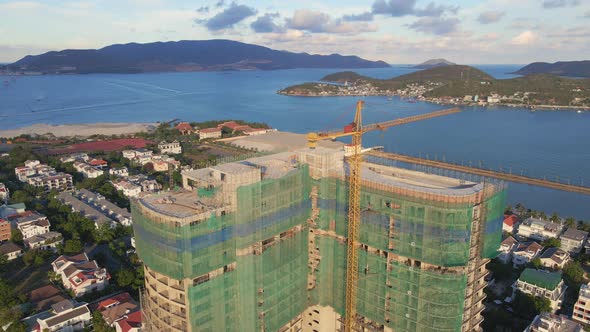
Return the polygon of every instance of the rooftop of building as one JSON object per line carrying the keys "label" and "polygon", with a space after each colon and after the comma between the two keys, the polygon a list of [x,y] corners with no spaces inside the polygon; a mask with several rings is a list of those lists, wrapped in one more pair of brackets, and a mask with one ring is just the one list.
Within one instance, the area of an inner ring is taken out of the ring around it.
{"label": "rooftop of building", "polygon": [[526,268],[521,274],[518,280],[546,289],[551,290],[555,289],[558,286],[562,279],[562,272],[551,272],[543,270],[538,270],[531,268]]}
{"label": "rooftop of building", "polygon": [[145,207],[157,213],[173,218],[196,218],[210,216],[211,212],[222,207],[222,204],[209,199],[199,198],[195,192],[180,189],[175,191],[170,191],[144,196],[138,199],[138,202]]}
{"label": "rooftop of building", "polygon": [[[238,146],[259,151],[291,151],[307,147],[307,139],[306,135],[293,133],[275,131],[277,132],[270,132],[264,135],[258,135],[234,138],[225,140],[227,143]],[[325,147],[339,150],[343,149],[344,143],[336,141],[325,140],[318,142],[318,147]]]}
{"label": "rooftop of building", "polygon": [[580,332],[584,331],[581,325],[568,318],[567,316],[548,313],[542,313],[539,315],[537,315],[531,323],[529,327],[534,329],[534,331],[541,331],[564,332]]}
{"label": "rooftop of building", "polygon": [[561,236],[561,238],[564,238],[579,241],[581,241],[588,237],[588,232],[587,232],[573,228],[568,228]]}
{"label": "rooftop of building", "polygon": [[511,215],[506,215],[505,214],[503,223],[508,226],[511,227],[518,223],[518,216],[513,214]]}
{"label": "rooftop of building", "polygon": [[550,259],[554,261],[559,264],[560,264],[569,257],[569,253],[568,253],[561,249],[553,247],[554,248],[549,248],[543,252],[543,254],[539,257],[542,259]]}
{"label": "rooftop of building", "polygon": [[66,300],[61,291],[56,287],[52,285],[48,285],[32,290],[29,294],[29,300],[35,307],[37,311],[41,311],[45,310],[49,308],[53,305],[62,301]]}
{"label": "rooftop of building", "polygon": [[23,249],[16,244],[12,242],[8,242],[0,244],[0,255],[3,255],[15,252],[19,252]]}
{"label": "rooftop of building", "polygon": [[590,299],[590,283],[586,284],[583,284],[580,286],[579,297],[584,297],[582,298]]}

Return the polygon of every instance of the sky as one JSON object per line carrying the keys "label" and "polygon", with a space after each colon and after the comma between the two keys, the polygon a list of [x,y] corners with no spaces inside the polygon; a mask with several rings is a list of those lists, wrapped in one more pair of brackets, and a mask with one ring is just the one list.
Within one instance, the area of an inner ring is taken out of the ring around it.
{"label": "sky", "polygon": [[216,0],[210,1],[160,0],[0,0],[0,62],[13,62],[29,54],[39,54],[50,50],[99,48],[119,43],[214,39],[229,39],[266,46],[275,49],[307,53],[357,55],[367,59],[384,61],[394,64],[414,64],[433,58],[444,58],[453,62],[465,64],[524,64],[537,61],[555,62],[556,61],[590,60],[590,0],[322,0]]}

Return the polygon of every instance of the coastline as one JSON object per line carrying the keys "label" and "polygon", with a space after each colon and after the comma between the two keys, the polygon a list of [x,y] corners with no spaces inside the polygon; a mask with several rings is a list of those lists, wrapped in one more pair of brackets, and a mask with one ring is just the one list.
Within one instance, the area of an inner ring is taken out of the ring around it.
{"label": "coastline", "polygon": [[590,111],[590,106],[553,105],[542,105],[520,104],[499,103],[478,102],[480,103],[473,102],[469,103],[449,101],[437,98],[428,98],[416,96],[405,96],[387,93],[380,93],[364,94],[360,93],[338,94],[322,94],[286,93],[280,90],[276,93],[283,96],[298,97],[316,98],[327,97],[399,97],[397,98],[406,97],[411,98],[417,101],[440,105],[446,105],[472,107],[505,107],[529,109],[533,111],[537,110],[544,111],[568,111],[572,112],[579,111]]}
{"label": "coastline", "polygon": [[98,123],[76,124],[52,125],[40,123],[25,127],[4,130],[0,130],[0,137],[10,138],[22,135],[40,135],[51,134],[57,137],[85,137],[95,135],[125,135],[148,131],[154,128],[158,124],[150,123]]}

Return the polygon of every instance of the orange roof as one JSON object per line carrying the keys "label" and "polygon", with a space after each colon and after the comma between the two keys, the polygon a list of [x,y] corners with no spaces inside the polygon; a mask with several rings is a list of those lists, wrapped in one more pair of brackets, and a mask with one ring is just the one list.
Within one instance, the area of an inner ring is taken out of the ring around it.
{"label": "orange roof", "polygon": [[126,318],[116,322],[120,327],[123,332],[127,332],[134,328],[137,328],[141,327],[142,317],[141,311],[136,311],[127,315],[126,314]]}
{"label": "orange roof", "polygon": [[506,215],[503,217],[505,217],[504,221],[503,221],[506,225],[511,227],[518,222],[518,217],[515,215]]}
{"label": "orange roof", "polygon": [[181,122],[175,127],[180,131],[192,131],[193,129],[191,125],[187,122]]}
{"label": "orange roof", "polygon": [[240,125],[234,121],[227,121],[229,122],[225,122],[219,125],[218,124],[218,128],[225,127],[223,126],[227,127],[232,128],[230,129],[235,130],[237,126],[238,128]]}
{"label": "orange roof", "polygon": [[219,132],[222,130],[219,128],[207,128],[199,130],[200,133],[212,133]]}
{"label": "orange roof", "polygon": [[93,166],[107,165],[107,162],[105,160],[101,159],[91,159],[93,160],[89,161],[89,164]]}

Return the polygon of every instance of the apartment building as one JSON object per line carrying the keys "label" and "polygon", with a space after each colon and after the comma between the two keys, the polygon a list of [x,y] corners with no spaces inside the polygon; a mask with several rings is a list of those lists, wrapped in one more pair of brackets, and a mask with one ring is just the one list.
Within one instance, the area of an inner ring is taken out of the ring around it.
{"label": "apartment building", "polygon": [[39,188],[43,188],[47,192],[52,190],[65,191],[70,191],[73,187],[73,179],[71,175],[66,173],[58,172],[53,168],[47,165],[41,163],[37,160],[27,160],[24,166],[15,167],[15,173],[19,180],[19,181],[24,182]]}
{"label": "apartment building", "polygon": [[545,220],[533,218],[528,218],[519,225],[518,230],[518,236],[535,240],[543,241],[549,238],[558,238],[564,228],[562,224],[557,223],[553,223]]}
{"label": "apartment building", "polygon": [[586,242],[588,238],[588,232],[587,232],[573,228],[568,228],[564,233],[560,235],[561,245],[561,249],[574,254],[580,253]]}
{"label": "apartment building", "polygon": [[573,320],[577,321],[586,325],[590,325],[590,284],[583,284],[580,288],[578,298],[574,306],[572,317]]}
{"label": "apartment building", "polygon": [[515,297],[517,290],[523,293],[546,298],[550,301],[553,312],[557,311],[561,306],[567,287],[563,282],[561,272],[551,272],[543,270],[537,270],[530,268],[526,268],[521,274],[517,281],[512,285],[513,291],[513,298]]}
{"label": "apartment building", "polygon": [[158,148],[161,154],[178,154],[182,153],[182,149],[180,143],[176,140],[172,142],[169,142],[163,141],[158,144]]}

